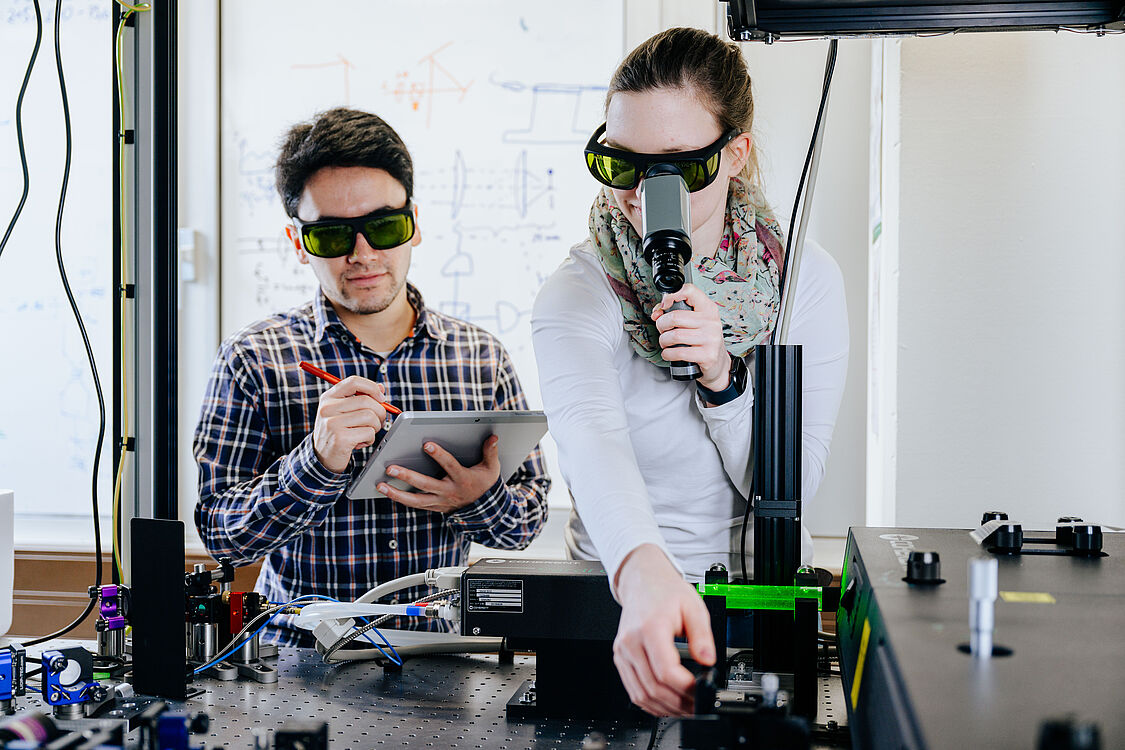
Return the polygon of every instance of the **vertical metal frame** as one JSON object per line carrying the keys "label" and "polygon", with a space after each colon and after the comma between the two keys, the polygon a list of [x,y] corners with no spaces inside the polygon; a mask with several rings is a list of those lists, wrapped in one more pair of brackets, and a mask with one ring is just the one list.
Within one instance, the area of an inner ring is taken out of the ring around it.
{"label": "vertical metal frame", "polygon": [[[118,136],[125,124],[121,122],[118,105],[119,97],[116,39],[118,16],[111,15],[109,27],[111,43],[112,143],[112,215],[114,219],[111,223],[113,256],[112,265],[112,288],[113,292],[112,311],[113,328],[112,413],[112,440],[111,447],[113,476],[117,475],[121,460],[123,396],[121,386],[125,374],[121,368],[122,356],[121,338],[122,312],[122,290],[123,279],[120,248],[122,240],[120,216],[122,207],[120,170],[118,166],[122,158],[121,140]],[[124,534],[120,532],[126,525],[118,518],[118,525],[111,530],[116,545],[119,533],[123,540]],[[117,567],[113,565],[113,581],[119,582]],[[122,487],[122,498],[126,497]]]}
{"label": "vertical metal frame", "polygon": [[177,519],[177,295],[176,234],[177,222],[176,97],[177,79],[176,0],[154,3],[151,11],[136,15],[135,75],[135,144],[136,328],[136,492],[133,508],[135,517]]}

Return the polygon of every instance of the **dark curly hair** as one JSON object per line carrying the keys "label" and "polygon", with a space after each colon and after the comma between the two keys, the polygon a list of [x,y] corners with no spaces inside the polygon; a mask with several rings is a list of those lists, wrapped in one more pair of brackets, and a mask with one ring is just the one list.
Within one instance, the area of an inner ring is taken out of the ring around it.
{"label": "dark curly hair", "polygon": [[313,120],[293,126],[283,138],[275,168],[275,183],[286,213],[291,217],[295,216],[307,180],[321,168],[359,166],[383,169],[402,184],[409,199],[413,192],[413,167],[410,155],[403,141],[396,131],[377,115],[353,109],[338,107],[318,114]]}

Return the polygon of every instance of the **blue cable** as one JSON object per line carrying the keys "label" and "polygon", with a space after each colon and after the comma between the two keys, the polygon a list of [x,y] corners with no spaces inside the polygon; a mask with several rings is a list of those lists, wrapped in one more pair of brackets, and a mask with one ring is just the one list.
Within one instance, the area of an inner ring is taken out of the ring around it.
{"label": "blue cable", "polygon": [[[368,631],[361,634],[371,643],[389,660],[399,666],[403,665],[403,660],[394,647],[380,630],[376,628],[371,628],[372,631],[377,634],[394,656],[392,657],[386,654],[382,647],[372,639],[371,639]],[[360,618],[365,625],[371,624],[364,618]],[[353,625],[353,629],[360,630],[357,626]]]}
{"label": "blue cable", "polygon": [[[304,595],[281,605],[281,609],[273,613],[260,627],[241,642],[229,648],[209,662],[193,670],[193,674],[198,674],[222,661],[240,648],[246,643],[252,640],[280,614],[284,608],[310,600],[325,600],[338,603],[340,601],[331,597],[319,595]],[[373,645],[390,661],[401,666],[402,660],[398,653],[381,632],[377,629],[372,629],[390,650],[393,655],[389,654],[376,642],[372,639],[368,633],[363,634],[368,641]],[[361,618],[365,624],[369,624],[366,619]]]}
{"label": "blue cable", "polygon": [[[401,666],[403,662],[400,656],[389,641],[381,631],[376,628],[371,628],[391,651],[394,654],[393,658],[384,651],[377,642],[372,639],[368,631],[361,634],[366,640],[377,648],[389,660]],[[304,595],[283,606],[288,606],[293,603],[306,599],[319,599],[339,603],[339,600],[327,596],[314,594],[312,595]],[[417,611],[411,613],[409,607],[407,615],[424,616],[425,609],[421,607],[414,607]],[[357,617],[365,626],[370,624],[366,618]],[[358,626],[353,625],[353,629],[359,631]]]}

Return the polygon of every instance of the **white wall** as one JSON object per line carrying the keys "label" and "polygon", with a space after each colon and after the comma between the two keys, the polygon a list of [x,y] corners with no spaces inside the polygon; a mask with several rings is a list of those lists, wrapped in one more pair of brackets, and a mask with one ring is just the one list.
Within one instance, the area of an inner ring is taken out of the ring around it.
{"label": "white wall", "polygon": [[[840,41],[828,110],[825,116],[825,134],[807,237],[823,245],[838,262],[844,277],[851,335],[848,375],[825,475],[816,497],[805,501],[803,521],[815,536],[846,536],[848,526],[863,524],[865,478],[867,305],[868,144],[871,43],[868,39]],[[819,102],[828,42],[810,42],[743,45],[754,85],[757,133],[767,195],[779,220],[787,231],[800,172],[807,152]]]}
{"label": "white wall", "polygon": [[897,525],[968,527],[977,523],[983,510],[1000,509],[1032,526],[1052,525],[1056,515],[1075,515],[1112,524],[1125,523],[1125,235],[1121,228],[1125,195],[1125,37],[1042,33],[960,35],[901,42],[901,264],[899,315]]}

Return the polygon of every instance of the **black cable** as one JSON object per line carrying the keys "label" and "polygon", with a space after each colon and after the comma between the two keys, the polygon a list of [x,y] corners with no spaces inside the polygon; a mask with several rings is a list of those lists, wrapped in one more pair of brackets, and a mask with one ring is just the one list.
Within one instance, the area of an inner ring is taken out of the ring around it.
{"label": "black cable", "polygon": [[32,70],[39,50],[42,34],[42,20],[39,0],[34,0],[34,6],[36,17],[36,38],[17,101],[15,115],[17,138],[23,177],[23,191],[19,202],[3,237],[0,241],[0,254],[1,256],[25,204],[29,191],[29,172],[27,162],[22,123],[22,108],[24,97]]}
{"label": "black cable", "polygon": [[[791,262],[791,252],[797,216],[803,193],[805,183],[811,163],[827,102],[837,54],[838,40],[830,40],[822,90],[822,94],[809,149],[806,156],[796,193],[789,229],[786,239],[785,253],[779,280],[780,293],[784,294],[785,282]],[[782,308],[779,303],[779,314],[770,337],[770,344],[776,343],[777,332],[782,323]]]}
{"label": "black cable", "polygon": [[660,719],[656,718],[654,721],[648,744],[646,750],[652,750],[655,746],[656,741],[660,724]]}
{"label": "black cable", "polygon": [[[55,231],[56,258],[62,283],[83,340],[95,387],[99,406],[99,431],[92,471],[92,501],[96,568],[94,588],[100,588],[102,581],[102,548],[100,538],[100,524],[98,512],[98,479],[100,460],[106,425],[105,403],[93,351],[79,310],[69,285],[62,256],[61,241],[61,230],[72,155],[72,135],[68,101],[62,63],[60,40],[60,21],[62,0],[56,0],[54,24],[55,57],[60,86],[64,117],[66,147],[63,177],[60,192]],[[53,633],[23,643],[25,647],[42,643],[69,633],[81,624],[95,608],[96,598],[92,596],[84,611],[69,625]]]}
{"label": "black cable", "polygon": [[742,525],[741,536],[740,557],[743,583],[747,584],[751,581],[747,574],[746,563],[746,536],[749,519],[750,514],[753,508],[753,504],[752,499],[754,495],[754,489],[751,485],[750,492],[750,497],[747,498],[747,506],[745,511]]}

